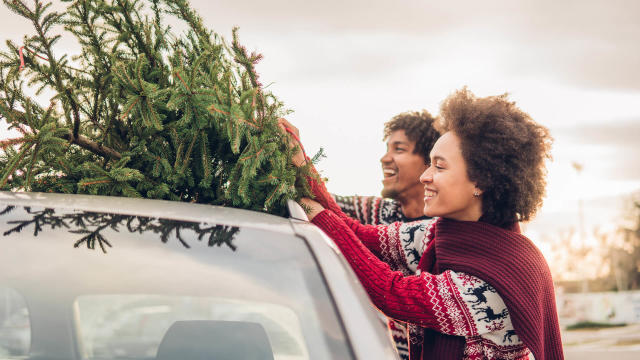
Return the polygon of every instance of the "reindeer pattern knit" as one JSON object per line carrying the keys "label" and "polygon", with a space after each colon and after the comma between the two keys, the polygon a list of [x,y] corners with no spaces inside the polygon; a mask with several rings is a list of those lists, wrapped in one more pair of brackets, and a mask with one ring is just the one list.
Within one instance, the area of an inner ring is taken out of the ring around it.
{"label": "reindeer pattern knit", "polygon": [[[428,308],[422,311],[433,312],[436,322],[427,324],[428,327],[445,334],[464,336],[466,340],[464,359],[474,360],[478,359],[529,359],[531,354],[515,332],[507,309],[499,294],[491,285],[476,277],[464,273],[447,270],[437,276],[418,269],[418,263],[428,244],[433,238],[437,218],[426,221],[418,221],[406,223],[394,223],[389,226],[378,226],[377,237],[360,238],[370,250],[393,268],[404,268],[402,272],[416,274],[423,282],[423,294],[425,298],[422,305]],[[411,334],[411,343],[422,342],[420,329],[412,329]],[[411,324],[413,319],[407,319]]]}

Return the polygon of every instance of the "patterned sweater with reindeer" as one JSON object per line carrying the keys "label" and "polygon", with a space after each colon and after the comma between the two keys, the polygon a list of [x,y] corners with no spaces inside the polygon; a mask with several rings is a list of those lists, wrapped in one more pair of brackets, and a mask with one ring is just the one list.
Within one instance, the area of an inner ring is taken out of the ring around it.
{"label": "patterned sweater with reindeer", "polygon": [[431,218],[425,216],[421,216],[417,218],[409,218],[404,215],[401,204],[397,201],[392,199],[373,196],[361,196],[357,195],[351,196],[346,196],[332,195],[336,203],[347,216],[357,220],[361,223],[367,225],[379,225],[390,224],[396,222],[407,222],[419,220],[427,220]]}
{"label": "patterned sweater with reindeer", "polygon": [[[515,332],[507,307],[497,291],[489,284],[481,279],[464,273],[448,270],[437,275],[421,271],[419,264],[427,245],[433,238],[436,219],[376,226],[364,226],[354,221],[346,221],[330,211],[323,211],[312,221],[333,238],[356,272],[367,270],[369,281],[362,281],[376,305],[387,315],[409,324],[410,340],[412,344],[422,343],[422,335],[425,328],[451,335],[465,336],[464,360],[501,359],[533,359],[533,355]],[[344,237],[345,229],[340,229],[340,224],[351,229],[361,242],[350,241]],[[366,253],[372,254],[382,261],[372,261]],[[386,262],[387,268],[382,267],[376,262]],[[404,269],[400,274],[396,269]],[[407,273],[416,275],[406,277]]]}

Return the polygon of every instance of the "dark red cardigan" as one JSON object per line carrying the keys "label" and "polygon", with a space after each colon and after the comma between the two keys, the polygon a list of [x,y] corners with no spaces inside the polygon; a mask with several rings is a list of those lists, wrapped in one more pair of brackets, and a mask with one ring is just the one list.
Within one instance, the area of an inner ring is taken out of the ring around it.
{"label": "dark red cardigan", "polygon": [[[464,222],[441,218],[436,225],[434,239],[423,255],[420,266],[435,274],[448,270],[466,273],[477,277],[492,285],[500,295],[508,309],[516,333],[532,352],[536,360],[548,360],[563,359],[562,345],[557,315],[553,284],[548,266],[543,256],[530,240],[518,233],[480,222]],[[425,336],[422,359],[461,359],[464,348],[464,339],[446,335],[430,330]]]}

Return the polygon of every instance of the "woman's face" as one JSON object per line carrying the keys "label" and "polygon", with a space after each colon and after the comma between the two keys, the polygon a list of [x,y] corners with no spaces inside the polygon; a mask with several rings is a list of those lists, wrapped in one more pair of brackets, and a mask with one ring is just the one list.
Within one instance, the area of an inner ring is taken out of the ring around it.
{"label": "woman's face", "polygon": [[424,215],[432,217],[443,217],[463,221],[477,221],[482,214],[481,191],[468,179],[466,163],[462,155],[459,136],[452,132],[447,132],[440,137],[435,144],[430,154],[431,164],[420,177],[420,181],[424,186]]}

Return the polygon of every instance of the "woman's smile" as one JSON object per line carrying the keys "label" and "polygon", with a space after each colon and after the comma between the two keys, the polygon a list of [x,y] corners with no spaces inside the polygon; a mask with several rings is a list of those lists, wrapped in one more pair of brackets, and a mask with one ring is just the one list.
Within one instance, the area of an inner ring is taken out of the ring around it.
{"label": "woman's smile", "polygon": [[430,200],[434,197],[436,196],[436,191],[425,188],[424,199],[425,203]]}

